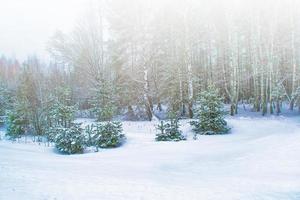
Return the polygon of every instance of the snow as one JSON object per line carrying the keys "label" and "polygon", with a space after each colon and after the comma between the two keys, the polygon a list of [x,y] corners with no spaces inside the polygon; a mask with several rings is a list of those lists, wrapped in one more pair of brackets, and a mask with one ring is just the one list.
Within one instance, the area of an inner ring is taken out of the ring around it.
{"label": "snow", "polygon": [[[77,155],[63,155],[57,154],[53,147],[47,147],[35,144],[13,143],[5,140],[0,141],[0,199],[28,199],[32,200],[49,199],[89,199],[120,200],[124,199],[135,200],[169,199],[206,200],[233,200],[237,199],[250,200],[283,200],[300,200],[300,120],[296,118],[276,117],[259,118],[253,117],[241,117],[237,118],[228,118],[229,125],[233,128],[231,134],[216,136],[202,136],[196,141],[192,140],[191,128],[186,121],[181,121],[183,131],[188,134],[189,140],[180,142],[154,142],[155,131],[153,122],[123,122],[124,131],[128,139],[125,145],[119,148],[101,150],[97,153],[89,153]],[[81,120],[84,124],[93,123],[89,120]]]}

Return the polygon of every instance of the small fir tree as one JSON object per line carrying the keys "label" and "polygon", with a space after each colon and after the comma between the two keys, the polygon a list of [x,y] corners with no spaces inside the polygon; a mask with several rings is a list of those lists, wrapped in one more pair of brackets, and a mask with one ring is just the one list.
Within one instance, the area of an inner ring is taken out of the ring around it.
{"label": "small fir tree", "polygon": [[[284,87],[281,83],[277,83],[275,87],[273,89],[271,93],[271,107],[275,106],[275,111],[277,115],[280,113],[281,113],[281,105],[284,100],[285,100],[286,96]],[[276,105],[273,105],[274,104]]]}
{"label": "small fir tree", "polygon": [[185,135],[184,137],[181,130],[179,129],[180,125],[177,118],[173,116],[173,117],[169,118],[171,119],[167,122],[161,121],[160,124],[157,125],[156,128],[158,132],[156,135],[156,141],[175,141],[186,140],[186,139]]}
{"label": "small fir tree", "polygon": [[94,125],[86,127],[86,132],[88,135],[89,141],[88,143],[97,147],[98,148],[112,148],[120,146],[124,141],[126,138],[124,134],[122,134],[123,129],[122,128],[122,123],[118,122],[108,122],[104,123],[98,123]]}
{"label": "small fir tree", "polygon": [[69,154],[82,153],[84,149],[86,142],[86,141],[85,137],[83,133],[83,129],[80,126],[80,124],[71,124],[68,128],[59,126],[51,128],[48,133],[49,135],[50,140],[55,143],[55,146],[60,152]]}
{"label": "small fir tree", "polygon": [[227,123],[224,118],[225,114],[226,114],[223,109],[223,107],[222,98],[219,96],[218,91],[215,87],[209,85],[208,90],[201,92],[198,96],[197,100],[199,105],[195,112],[198,119],[197,121],[192,121],[190,125],[194,126],[193,130],[196,134],[209,135],[224,134],[229,132],[230,128],[228,128]]}

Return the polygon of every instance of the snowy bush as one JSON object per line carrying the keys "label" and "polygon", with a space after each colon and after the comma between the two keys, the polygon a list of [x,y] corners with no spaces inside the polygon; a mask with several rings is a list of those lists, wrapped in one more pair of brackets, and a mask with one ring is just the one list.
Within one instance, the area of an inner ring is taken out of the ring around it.
{"label": "snowy bush", "polygon": [[227,133],[230,129],[227,127],[227,123],[224,118],[225,114],[223,110],[222,98],[218,96],[218,90],[211,86],[210,86],[207,91],[204,91],[199,94],[198,99],[199,108],[196,111],[196,115],[198,119],[198,121],[193,121],[189,123],[193,126],[194,126],[193,131],[197,134],[208,135],[223,134]]}
{"label": "snowy bush", "polygon": [[69,128],[61,127],[55,127],[51,128],[48,134],[51,141],[54,142],[56,147],[60,152],[70,154],[81,153],[83,152],[86,141],[83,133],[83,130],[80,126],[80,124],[72,124]]}
{"label": "snowy bush", "polygon": [[104,123],[100,123],[94,124],[91,126],[87,126],[86,128],[86,132],[88,135],[88,141],[89,145],[93,145],[100,148],[111,148],[120,146],[124,141],[126,139],[124,134],[122,134],[123,129],[122,128],[122,124],[119,122],[108,122]]}
{"label": "snowy bush", "polygon": [[156,141],[176,141],[185,140],[187,139],[183,136],[181,131],[179,130],[180,124],[179,124],[177,119],[171,119],[170,122],[166,122],[165,124],[162,120],[161,123],[155,128],[159,131],[156,135]]}

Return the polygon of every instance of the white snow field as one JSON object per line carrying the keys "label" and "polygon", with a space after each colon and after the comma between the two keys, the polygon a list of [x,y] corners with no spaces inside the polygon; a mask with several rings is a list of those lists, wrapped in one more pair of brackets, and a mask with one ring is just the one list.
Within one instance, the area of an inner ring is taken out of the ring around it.
{"label": "white snow field", "polygon": [[61,155],[56,153],[53,147],[35,144],[14,143],[4,140],[0,141],[0,200],[21,200],[74,200],[78,199],[121,200],[125,199],[132,200],[260,200],[300,200],[300,121],[296,118],[273,117],[263,118],[238,118],[228,118],[229,125],[233,127],[231,134],[218,136],[200,136],[198,140],[194,141],[190,131],[190,127],[186,122],[182,122],[184,132],[189,132],[189,140],[181,142],[155,142],[153,123],[149,122],[123,122],[124,129],[128,139],[125,145],[116,149],[101,150],[96,153],[89,153],[78,155]]}

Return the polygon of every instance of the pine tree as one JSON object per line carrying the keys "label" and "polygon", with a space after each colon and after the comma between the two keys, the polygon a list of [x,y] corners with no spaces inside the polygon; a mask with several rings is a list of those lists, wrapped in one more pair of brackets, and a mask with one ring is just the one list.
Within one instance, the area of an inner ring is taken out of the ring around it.
{"label": "pine tree", "polygon": [[82,124],[71,124],[69,128],[61,127],[55,127],[50,129],[48,133],[49,135],[50,140],[54,142],[56,147],[60,152],[69,154],[82,153],[84,149],[86,142],[86,141],[85,137],[83,133],[83,129],[79,126]]}
{"label": "pine tree", "polygon": [[183,135],[181,130],[179,129],[180,125],[178,119],[173,114],[168,122],[161,121],[160,124],[157,125],[156,128],[158,132],[156,135],[156,141],[175,141],[186,140],[186,137]]}
{"label": "pine tree", "polygon": [[215,87],[211,86],[209,86],[207,90],[202,92],[198,95],[197,101],[199,107],[196,110],[196,115],[198,119],[198,121],[192,121],[190,125],[194,126],[193,131],[197,134],[208,135],[223,134],[227,133],[230,129],[227,127],[227,123],[224,118],[225,113],[223,110],[222,98],[219,96],[218,91]]}
{"label": "pine tree", "polygon": [[67,87],[59,87],[55,89],[54,96],[52,96],[52,105],[47,109],[49,109],[49,113],[48,117],[50,122],[50,126],[54,127],[55,126],[61,126],[66,128],[71,126],[72,122],[73,121],[75,117],[75,113],[77,109],[77,106],[72,102],[71,93],[71,89]]}

